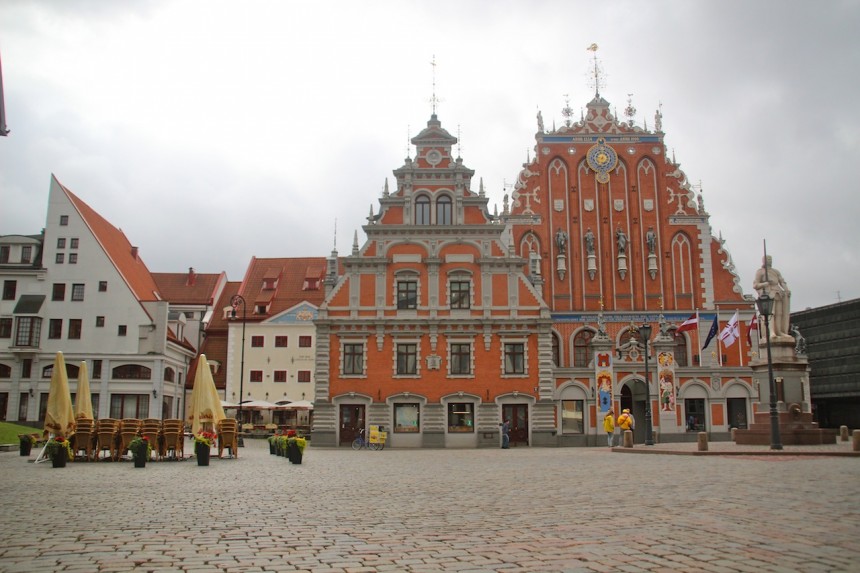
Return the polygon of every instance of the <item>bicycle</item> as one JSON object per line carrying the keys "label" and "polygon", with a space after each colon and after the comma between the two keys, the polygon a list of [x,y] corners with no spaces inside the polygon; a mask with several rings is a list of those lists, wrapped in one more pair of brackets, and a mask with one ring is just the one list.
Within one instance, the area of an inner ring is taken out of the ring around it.
{"label": "bicycle", "polygon": [[371,443],[365,436],[365,430],[360,428],[359,435],[352,443],[352,449],[357,450],[364,448],[371,450],[377,451],[379,448],[379,444],[375,443]]}

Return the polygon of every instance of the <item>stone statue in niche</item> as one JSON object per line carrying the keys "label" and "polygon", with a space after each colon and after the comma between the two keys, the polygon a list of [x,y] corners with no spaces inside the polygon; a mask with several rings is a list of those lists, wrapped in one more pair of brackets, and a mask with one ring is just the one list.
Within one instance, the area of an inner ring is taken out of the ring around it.
{"label": "stone statue in niche", "polygon": [[619,226],[616,232],[616,237],[618,252],[619,255],[626,255],[626,251],[628,240],[627,236]]}
{"label": "stone statue in niche", "polygon": [[568,235],[560,227],[557,231],[555,238],[557,247],[559,254],[565,254],[568,241]]}
{"label": "stone statue in niche", "polygon": [[646,242],[648,249],[649,254],[655,254],[656,244],[656,234],[651,226],[646,233]]}
{"label": "stone statue in niche", "polygon": [[587,255],[594,255],[595,251],[595,239],[594,235],[592,231],[589,226],[584,236],[586,248]]}

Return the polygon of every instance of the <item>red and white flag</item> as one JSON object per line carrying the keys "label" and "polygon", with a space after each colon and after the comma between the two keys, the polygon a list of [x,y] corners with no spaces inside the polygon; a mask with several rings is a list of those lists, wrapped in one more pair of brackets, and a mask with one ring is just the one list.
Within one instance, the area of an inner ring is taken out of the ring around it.
{"label": "red and white flag", "polygon": [[727,348],[733,345],[740,335],[739,326],[739,314],[737,310],[735,313],[720,333],[720,341],[722,342],[723,346]]}
{"label": "red and white flag", "polygon": [[698,314],[696,313],[684,321],[676,330],[676,336],[682,332],[686,331],[697,330],[698,328]]}
{"label": "red and white flag", "polygon": [[757,315],[754,314],[751,318],[748,324],[747,333],[747,340],[748,346],[752,346],[752,335],[754,330],[758,334],[758,324]]}

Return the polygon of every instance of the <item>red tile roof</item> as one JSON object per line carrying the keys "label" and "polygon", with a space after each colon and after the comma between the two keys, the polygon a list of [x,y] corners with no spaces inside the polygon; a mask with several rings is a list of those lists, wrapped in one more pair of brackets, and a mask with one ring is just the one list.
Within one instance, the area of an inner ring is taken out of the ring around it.
{"label": "red tile roof", "polygon": [[133,247],[122,231],[112,225],[105,219],[63,185],[53,176],[54,180],[67,196],[108,256],[138,301],[159,301],[158,288],[151,274],[143,261],[138,255],[138,247]]}
{"label": "red tile roof", "polygon": [[219,274],[176,273],[152,273],[153,278],[157,285],[162,298],[174,304],[213,305],[218,284],[222,280],[226,280],[226,276],[223,272]]}
{"label": "red tile roof", "polygon": [[[304,301],[318,306],[323,303],[326,294],[322,281],[326,267],[326,259],[322,257],[280,258],[258,258],[254,257],[249,265],[239,293],[250,304],[271,300],[271,306],[265,315],[255,314],[256,307],[248,307],[247,312],[247,320],[261,321],[278,314]],[[310,269],[316,269],[316,274],[311,278],[318,278],[316,289],[303,290]],[[275,291],[263,290],[264,279],[279,275],[280,277]]]}

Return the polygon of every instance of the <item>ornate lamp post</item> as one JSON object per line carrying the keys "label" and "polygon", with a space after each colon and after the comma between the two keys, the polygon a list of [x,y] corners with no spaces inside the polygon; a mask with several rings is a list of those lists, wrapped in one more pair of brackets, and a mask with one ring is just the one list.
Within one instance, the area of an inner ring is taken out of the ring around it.
{"label": "ornate lamp post", "polygon": [[237,417],[239,421],[239,424],[242,424],[242,415],[243,411],[242,407],[243,395],[244,363],[245,336],[246,316],[246,303],[244,298],[241,295],[237,294],[231,298],[231,304],[232,308],[231,317],[234,321],[237,315],[236,309],[241,303],[242,309],[242,340],[240,366],[240,395],[238,405],[238,412]]}
{"label": "ornate lamp post", "polygon": [[652,417],[650,394],[649,372],[648,361],[649,350],[648,347],[650,338],[652,331],[652,327],[648,322],[639,327],[639,332],[643,340],[645,348],[644,352],[645,366],[645,379],[646,393],[645,416],[645,431],[646,429],[645,445],[654,446],[653,438]]}
{"label": "ornate lamp post", "polygon": [[769,387],[770,400],[769,401],[769,410],[771,425],[771,442],[770,449],[775,450],[782,450],[777,407],[776,398],[776,387],[773,372],[770,337],[769,324],[769,317],[773,309],[774,300],[765,291],[755,300],[760,314],[764,315],[765,325],[765,336],[767,340],[767,356]]}

